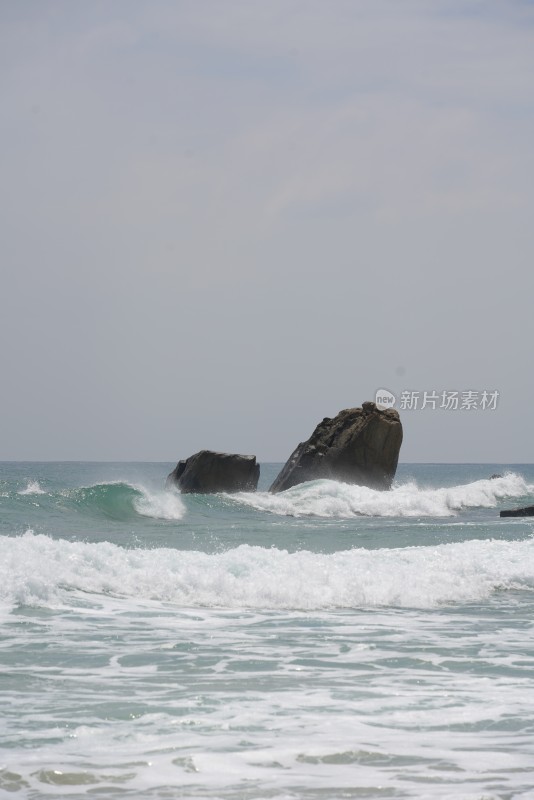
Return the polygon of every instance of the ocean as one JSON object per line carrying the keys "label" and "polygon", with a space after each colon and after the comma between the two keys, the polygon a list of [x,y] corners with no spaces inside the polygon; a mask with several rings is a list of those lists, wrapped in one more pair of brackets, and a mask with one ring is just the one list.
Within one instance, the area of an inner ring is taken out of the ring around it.
{"label": "ocean", "polygon": [[300,485],[277,496],[265,492],[281,465],[263,463],[258,494],[183,496],[163,488],[173,463],[0,463],[0,617],[1,621],[0,796],[14,798],[223,798],[227,800],[312,800],[344,798],[447,798],[480,800],[534,798],[534,518],[499,518],[499,509],[534,503],[534,465],[400,465],[392,491],[384,492],[323,480]]}

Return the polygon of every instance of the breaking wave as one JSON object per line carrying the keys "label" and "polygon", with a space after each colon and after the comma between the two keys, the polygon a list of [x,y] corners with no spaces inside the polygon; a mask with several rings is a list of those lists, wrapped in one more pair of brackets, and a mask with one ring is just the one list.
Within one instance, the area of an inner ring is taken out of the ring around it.
{"label": "breaking wave", "polygon": [[[26,488],[15,493],[21,502],[26,496],[40,495],[38,505],[44,510],[59,509],[63,511],[68,510],[94,518],[105,518],[120,521],[128,521],[140,516],[166,520],[181,520],[186,511],[183,501],[176,492],[164,490],[151,490],[141,485],[136,485],[125,482],[107,482],[84,487],[67,489],[57,492],[45,492],[36,480],[29,480]],[[9,492],[4,497],[9,498]]]}
{"label": "breaking wave", "polygon": [[34,480],[29,480],[25,489],[18,491],[18,495],[41,495],[46,493],[41,487],[38,481]]}
{"label": "breaking wave", "polygon": [[496,592],[515,590],[534,591],[534,539],[519,541],[478,540],[433,546],[374,550],[356,549],[329,554],[301,551],[290,553],[284,550],[245,545],[217,554],[169,549],[126,549],[110,543],[87,543],[56,540],[29,531],[20,537],[2,537],[3,558],[0,564],[0,597],[6,605],[23,605],[53,607],[91,602],[103,602],[105,595],[137,601],[152,600],[190,607],[209,607],[307,610],[388,606],[429,608],[441,605],[484,600]]}
{"label": "breaking wave", "polygon": [[157,519],[178,520],[185,515],[185,507],[181,499],[176,493],[169,491],[151,491],[141,486],[137,486],[124,482],[98,484],[90,487],[84,487],[64,491],[62,494],[80,509],[90,513],[101,515],[118,520],[126,520],[140,515]]}
{"label": "breaking wave", "polygon": [[465,509],[497,506],[500,500],[527,496],[534,491],[534,486],[529,486],[522,477],[514,473],[509,473],[501,477],[475,481],[471,483],[447,488],[419,488],[415,482],[398,485],[388,491],[378,491],[365,487],[328,480],[318,480],[301,484],[278,494],[271,494],[267,492],[243,493],[232,496],[239,502],[259,510],[281,515],[298,516],[336,517],[343,518],[363,515],[387,517],[443,517],[452,516]]}

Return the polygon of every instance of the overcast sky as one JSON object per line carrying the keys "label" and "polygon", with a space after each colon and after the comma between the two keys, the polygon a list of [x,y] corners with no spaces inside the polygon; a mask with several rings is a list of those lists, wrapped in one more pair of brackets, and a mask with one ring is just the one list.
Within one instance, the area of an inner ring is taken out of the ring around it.
{"label": "overcast sky", "polygon": [[497,409],[400,410],[404,428],[403,461],[534,462],[533,276],[534,256],[534,3],[530,0],[96,0],[0,0],[0,226],[2,382],[0,460],[177,460],[203,448],[256,454],[261,460],[283,460],[323,417],[374,398],[377,388],[401,391],[499,391]]}

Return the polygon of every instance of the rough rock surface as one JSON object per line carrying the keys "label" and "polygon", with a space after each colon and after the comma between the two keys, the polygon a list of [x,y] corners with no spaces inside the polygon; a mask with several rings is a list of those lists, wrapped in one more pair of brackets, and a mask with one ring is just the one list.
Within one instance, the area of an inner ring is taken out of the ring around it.
{"label": "rough rock surface", "polygon": [[395,475],[402,438],[402,425],[397,411],[393,409],[380,409],[372,402],[364,402],[361,407],[343,410],[334,418],[324,418],[307,441],[299,444],[270,488],[270,492],[279,492],[306,481],[327,478],[378,489],[389,489]]}
{"label": "rough rock surface", "polygon": [[527,507],[522,507],[513,509],[503,510],[500,511],[500,517],[513,517],[534,516],[534,506],[529,506]]}
{"label": "rough rock surface", "polygon": [[254,455],[245,455],[222,453],[207,450],[203,450],[186,459],[179,461],[176,467],[169,475],[167,479],[167,486],[175,485],[184,493],[205,493],[251,491],[256,491],[259,476],[260,468]]}

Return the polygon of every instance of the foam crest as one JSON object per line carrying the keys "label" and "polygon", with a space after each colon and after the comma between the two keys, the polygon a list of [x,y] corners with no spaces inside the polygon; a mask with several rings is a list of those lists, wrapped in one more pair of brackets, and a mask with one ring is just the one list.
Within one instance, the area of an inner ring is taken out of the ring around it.
{"label": "foam crest", "polygon": [[361,515],[390,517],[394,516],[411,517],[445,517],[454,515],[463,509],[482,507],[495,507],[501,499],[525,496],[534,491],[534,487],[527,485],[522,477],[514,473],[509,473],[500,478],[480,480],[467,484],[446,488],[420,488],[413,482],[397,485],[389,491],[378,491],[365,487],[328,480],[319,480],[300,484],[278,494],[262,493],[242,493],[232,496],[239,501],[260,510],[282,515],[330,517],[352,517]]}
{"label": "foam crest", "polygon": [[39,482],[35,480],[29,480],[25,489],[19,491],[18,494],[21,495],[41,495],[46,493],[40,486]]}
{"label": "foam crest", "polygon": [[152,491],[141,485],[135,485],[127,482],[117,481],[68,490],[61,494],[70,500],[76,509],[94,516],[105,516],[109,518],[124,521],[130,520],[140,515],[157,519],[178,520],[184,516],[186,509],[184,504],[179,495],[172,491]]}
{"label": "foam crest", "polygon": [[300,609],[307,610],[387,606],[428,608],[446,604],[481,601],[497,591],[534,590],[534,539],[517,542],[479,540],[436,546],[373,550],[357,549],[329,554],[301,551],[290,553],[284,550],[243,545],[223,553],[209,554],[194,551],[125,549],[110,543],[95,544],[57,540],[28,532],[19,538],[1,538],[3,557],[0,567],[0,597],[6,605],[67,606],[90,600],[101,605],[106,594],[132,601],[153,600],[191,607],[212,607],[262,609]]}
{"label": "foam crest", "polygon": [[182,519],[186,512],[185,506],[178,494],[172,491],[167,491],[151,492],[139,486],[140,496],[134,500],[134,507],[138,513],[144,516],[160,519],[171,520],[178,520]]}

